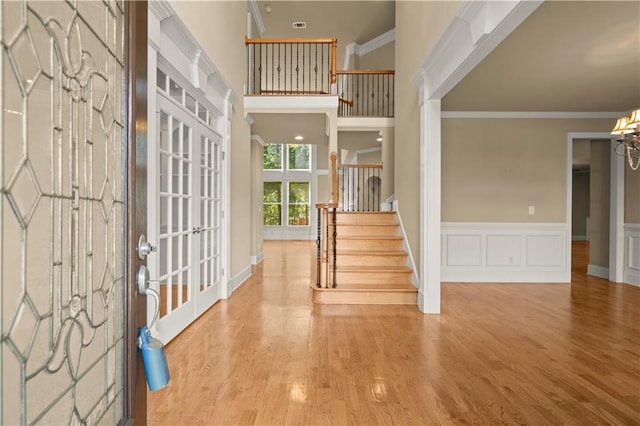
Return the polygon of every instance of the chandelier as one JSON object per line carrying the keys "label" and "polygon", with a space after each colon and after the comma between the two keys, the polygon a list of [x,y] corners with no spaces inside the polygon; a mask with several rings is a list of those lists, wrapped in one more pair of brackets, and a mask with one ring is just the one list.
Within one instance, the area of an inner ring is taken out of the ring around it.
{"label": "chandelier", "polygon": [[618,143],[616,150],[618,154],[626,156],[629,164],[632,170],[637,170],[640,166],[640,109],[634,109],[629,116],[618,118],[616,124],[611,132],[613,134],[619,136]]}

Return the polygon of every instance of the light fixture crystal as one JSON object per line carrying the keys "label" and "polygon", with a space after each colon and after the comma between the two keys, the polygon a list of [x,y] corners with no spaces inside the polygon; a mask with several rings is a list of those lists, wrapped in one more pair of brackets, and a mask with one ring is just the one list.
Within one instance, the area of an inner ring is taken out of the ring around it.
{"label": "light fixture crystal", "polygon": [[618,118],[614,127],[610,133],[618,136],[617,143],[616,152],[620,155],[626,156],[628,164],[632,170],[638,170],[640,167],[640,108],[633,110],[630,115]]}

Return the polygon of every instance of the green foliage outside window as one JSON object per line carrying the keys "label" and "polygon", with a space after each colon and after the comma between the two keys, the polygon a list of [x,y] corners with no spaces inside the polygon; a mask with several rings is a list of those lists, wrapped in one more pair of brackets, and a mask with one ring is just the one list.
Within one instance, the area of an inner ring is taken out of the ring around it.
{"label": "green foliage outside window", "polygon": [[282,170],[282,144],[265,144],[263,152],[264,168],[266,170]]}
{"label": "green foliage outside window", "polygon": [[264,182],[263,205],[263,211],[264,225],[269,226],[280,226],[282,223],[281,219],[282,217],[282,182]]}
{"label": "green foliage outside window", "polygon": [[309,225],[309,182],[289,182],[289,189],[288,212],[288,223],[292,226],[305,226]]}

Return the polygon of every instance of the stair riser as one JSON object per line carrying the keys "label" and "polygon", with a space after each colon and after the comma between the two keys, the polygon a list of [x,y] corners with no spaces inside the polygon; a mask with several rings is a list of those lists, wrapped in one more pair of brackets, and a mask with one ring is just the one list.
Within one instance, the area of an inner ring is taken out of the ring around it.
{"label": "stair riser", "polygon": [[344,249],[345,250],[384,250],[382,249],[398,250],[402,249],[402,240],[364,240],[342,239],[338,236],[337,243],[338,250]]}
{"label": "stair riser", "polygon": [[336,222],[339,224],[398,224],[395,214],[374,214],[370,213],[366,214],[349,213],[336,214]]}
{"label": "stair riser", "polygon": [[361,283],[380,284],[384,285],[390,283],[411,283],[411,272],[376,272],[360,271],[356,272],[352,271],[336,271],[336,281],[338,284],[343,283]]}
{"label": "stair riser", "polygon": [[379,226],[373,225],[351,226],[342,226],[338,225],[337,230],[337,236],[374,236],[378,237],[391,236],[399,236],[399,228],[396,226]]}
{"label": "stair riser", "polygon": [[313,302],[320,304],[398,304],[415,305],[417,302],[417,292],[371,292],[331,291],[326,291],[318,292],[314,291]]}
{"label": "stair riser", "polygon": [[338,251],[337,261],[339,265],[348,266],[407,266],[407,255],[388,255],[376,254],[372,255],[362,254],[353,255],[349,254],[342,254]]}

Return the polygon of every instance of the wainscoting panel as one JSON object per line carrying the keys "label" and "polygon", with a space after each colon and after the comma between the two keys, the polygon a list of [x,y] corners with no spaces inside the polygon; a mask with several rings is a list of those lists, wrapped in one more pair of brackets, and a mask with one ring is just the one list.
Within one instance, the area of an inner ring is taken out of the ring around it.
{"label": "wainscoting panel", "polygon": [[570,282],[570,266],[566,253],[568,239],[570,235],[566,224],[560,223],[455,223],[442,223],[442,282]]}
{"label": "wainscoting panel", "polygon": [[626,283],[640,286],[640,224],[624,224],[624,237],[625,247],[624,258],[623,281]]}

